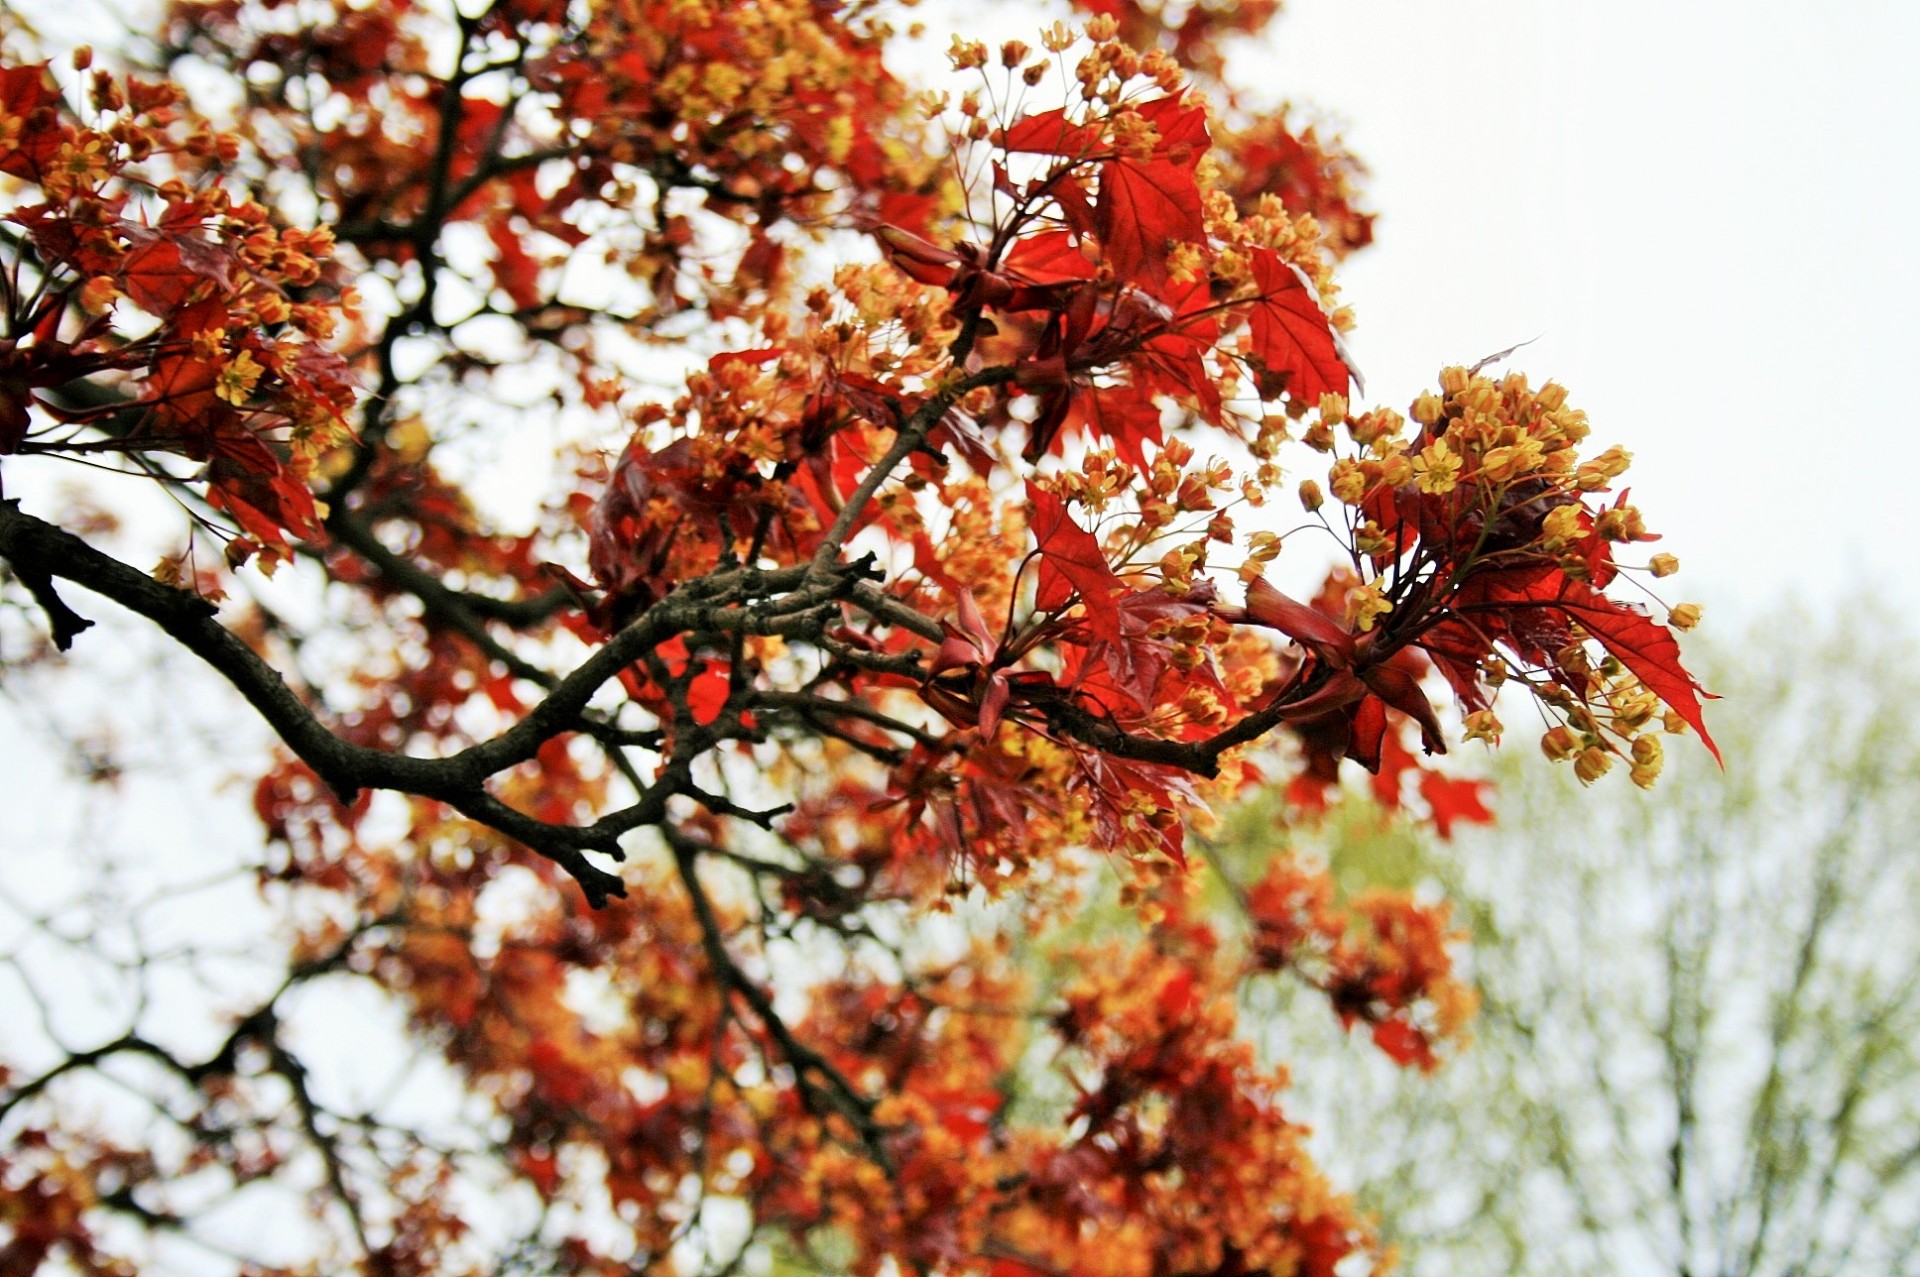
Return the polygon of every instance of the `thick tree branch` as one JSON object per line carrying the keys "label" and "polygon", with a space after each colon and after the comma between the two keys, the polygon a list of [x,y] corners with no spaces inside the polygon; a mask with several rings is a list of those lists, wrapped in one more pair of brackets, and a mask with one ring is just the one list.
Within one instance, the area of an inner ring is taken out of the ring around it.
{"label": "thick tree branch", "polygon": [[857,598],[902,620],[903,610],[862,580],[860,564],[822,571],[813,565],[767,571],[740,569],[690,581],[650,608],[565,677],[551,682],[549,694],[516,724],[494,737],[446,757],[420,757],[372,749],[343,739],[322,723],[272,666],[216,620],[213,607],[195,594],[163,584],[52,524],[22,512],[16,502],[0,503],[0,553],[24,580],[67,580],[98,593],[147,619],[206,662],[240,692],[284,742],[346,803],[364,788],[390,789],[436,799],[548,856],[572,874],[595,905],[625,892],[621,880],[586,861],[584,851],[620,858],[619,835],[664,818],[667,799],[686,790],[685,763],[720,738],[707,733],[645,793],[635,805],[586,827],[556,826],[521,814],[485,791],[491,777],[533,759],[548,739],[581,728],[590,698],[627,667],[678,633],[752,633],[818,642],[842,602]]}

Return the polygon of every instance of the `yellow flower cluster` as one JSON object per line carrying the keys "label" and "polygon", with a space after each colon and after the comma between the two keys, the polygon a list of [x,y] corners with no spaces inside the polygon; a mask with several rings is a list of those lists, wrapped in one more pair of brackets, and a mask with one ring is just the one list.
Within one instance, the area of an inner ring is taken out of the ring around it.
{"label": "yellow flower cluster", "polygon": [[[1433,572],[1438,580],[1464,580],[1475,568],[1557,568],[1568,580],[1601,584],[1616,571],[1610,547],[1652,539],[1637,508],[1623,501],[1596,502],[1628,470],[1631,455],[1617,446],[1583,459],[1580,451],[1591,426],[1557,383],[1534,388],[1518,373],[1497,379],[1457,366],[1442,371],[1440,391],[1419,396],[1409,410],[1418,432],[1408,437],[1406,420],[1385,409],[1354,416],[1337,397],[1329,396],[1303,441],[1333,455],[1323,486],[1310,479],[1300,485],[1300,501],[1309,513],[1318,512],[1329,497],[1347,508],[1345,526],[1356,551],[1380,568]],[[1660,697],[1576,628],[1573,643],[1552,655],[1554,674],[1522,675],[1557,721],[1541,742],[1547,757],[1572,763],[1579,779],[1591,783],[1624,758],[1636,785],[1653,785],[1665,757],[1657,733],[1686,729],[1677,715],[1660,716]],[[1345,622],[1358,633],[1372,628],[1393,606],[1377,583],[1348,591]],[[1468,738],[1496,740],[1502,726],[1489,710],[1469,717]],[[1673,629],[1688,630],[1700,617],[1697,604],[1672,606],[1665,619]],[[1646,564],[1649,575],[1662,578],[1678,570],[1678,558],[1662,553]],[[1381,520],[1417,521],[1419,535],[1382,529]],[[1503,663],[1486,678],[1495,687],[1509,675]],[[1340,446],[1340,426],[1351,440],[1351,449]]]}

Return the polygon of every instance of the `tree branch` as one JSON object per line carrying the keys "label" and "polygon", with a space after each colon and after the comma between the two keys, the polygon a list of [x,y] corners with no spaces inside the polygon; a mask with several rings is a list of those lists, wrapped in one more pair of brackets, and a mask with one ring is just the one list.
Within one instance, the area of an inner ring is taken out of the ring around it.
{"label": "tree branch", "polygon": [[[684,791],[685,756],[632,806],[586,827],[554,825],[523,815],[485,791],[487,780],[536,756],[541,746],[555,736],[581,729],[589,701],[601,687],[667,639],[682,633],[756,633],[818,642],[838,606],[863,585],[861,564],[821,570],[813,565],[774,570],[738,569],[688,581],[644,613],[563,678],[519,721],[498,735],[451,755],[431,758],[387,752],[348,742],[323,724],[273,667],[216,620],[213,606],[191,592],[166,585],[93,547],[79,537],[20,510],[17,502],[0,502],[0,553],[24,579],[65,579],[102,595],[152,622],[220,673],[344,803],[366,788],[389,789],[439,800],[547,856],[574,876],[595,906],[626,892],[620,878],[594,867],[581,853],[591,850],[620,859],[619,834],[663,819],[668,798]],[[685,744],[697,755],[723,737],[703,732]]]}

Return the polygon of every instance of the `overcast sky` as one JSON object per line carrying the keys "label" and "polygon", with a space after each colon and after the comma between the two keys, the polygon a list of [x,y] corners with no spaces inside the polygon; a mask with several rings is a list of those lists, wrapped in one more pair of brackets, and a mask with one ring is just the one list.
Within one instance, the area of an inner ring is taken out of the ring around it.
{"label": "overcast sky", "polygon": [[1635,453],[1634,498],[1685,566],[1672,594],[1740,610],[1761,607],[1791,589],[1817,599],[1870,583],[1920,618],[1920,565],[1908,543],[1916,513],[1914,372],[1920,266],[1914,239],[1920,180],[1920,5],[1907,0],[1525,3],[1514,0],[1291,0],[1266,47],[1236,78],[1309,102],[1345,122],[1348,141],[1371,168],[1378,242],[1344,269],[1344,287],[1361,320],[1353,347],[1377,399],[1401,407],[1447,362],[1467,362],[1535,336],[1510,366],[1563,382],[1596,423],[1595,444],[1618,442]]}

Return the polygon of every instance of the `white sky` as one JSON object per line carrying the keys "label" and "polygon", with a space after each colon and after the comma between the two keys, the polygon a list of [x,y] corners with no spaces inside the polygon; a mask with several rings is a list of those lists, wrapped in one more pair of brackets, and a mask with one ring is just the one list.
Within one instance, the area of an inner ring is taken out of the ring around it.
{"label": "white sky", "polygon": [[1537,335],[1508,365],[1564,384],[1595,422],[1594,442],[1634,451],[1634,498],[1686,567],[1667,595],[1750,612],[1790,591],[1823,600],[1871,583],[1908,614],[1920,616],[1920,566],[1904,538],[1916,509],[1906,385],[1915,366],[1920,263],[1912,233],[1920,194],[1920,5],[1907,0],[1621,0],[1583,5],[1498,0],[1291,0],[1261,55],[1240,61],[1238,79],[1332,113],[1369,167],[1378,241],[1343,270],[1347,299],[1360,313],[1353,349],[1378,400],[1402,407],[1448,362],[1468,362]]}

